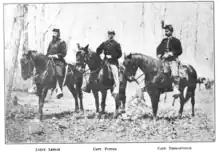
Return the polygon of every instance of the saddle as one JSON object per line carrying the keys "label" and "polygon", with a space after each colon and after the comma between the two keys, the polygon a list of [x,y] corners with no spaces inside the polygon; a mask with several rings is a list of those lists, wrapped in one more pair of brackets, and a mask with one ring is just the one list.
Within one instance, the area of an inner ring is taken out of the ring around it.
{"label": "saddle", "polygon": [[46,70],[42,71],[43,72],[39,72],[37,73],[36,71],[34,78],[35,82],[39,84],[45,84],[51,81],[56,74],[55,69],[53,64],[55,64],[50,60],[48,60],[47,66]]}
{"label": "saddle", "polygon": [[103,85],[109,86],[113,86],[114,84],[114,80],[113,75],[109,62],[105,61],[104,61],[101,71],[99,73],[99,77],[98,77],[100,81]]}
{"label": "saddle", "polygon": [[174,76],[173,75],[181,78],[185,78],[186,77],[185,70],[184,66],[183,65],[179,60],[173,61],[168,61],[164,60],[166,61],[162,61],[163,69],[163,73],[168,74],[169,74],[170,77]]}

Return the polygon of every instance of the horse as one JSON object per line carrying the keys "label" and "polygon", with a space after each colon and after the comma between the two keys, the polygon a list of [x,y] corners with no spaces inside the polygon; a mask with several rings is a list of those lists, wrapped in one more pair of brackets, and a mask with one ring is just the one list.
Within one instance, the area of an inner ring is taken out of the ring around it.
{"label": "horse", "polygon": [[[35,68],[37,75],[33,77],[35,77],[35,81],[37,89],[36,95],[38,96],[39,108],[40,121],[41,120],[42,120],[43,115],[43,111],[44,101],[48,91],[50,89],[54,90],[56,86],[56,76],[55,67],[53,59],[50,58],[43,54],[39,53],[36,52],[38,51],[32,50],[28,50],[27,52],[23,53],[21,59],[20,58],[21,70],[21,75],[24,80],[26,80],[32,76],[33,76],[33,72],[34,68]],[[80,111],[84,110],[83,106],[82,95],[83,97],[81,88],[83,79],[82,76],[82,71],[83,67],[80,67],[75,64],[67,64],[65,71],[65,81],[64,78],[58,79],[59,83],[67,86],[69,90],[72,94],[75,100],[75,112],[78,112],[79,110],[78,98],[79,98],[80,104]]]}
{"label": "horse", "polygon": [[[163,70],[164,70],[162,61],[156,59],[146,55],[139,53],[130,53],[130,54],[124,57],[123,65],[125,66],[125,74],[128,79],[133,79],[136,74],[138,67],[145,75],[145,86],[143,90],[143,91],[147,91],[150,97],[152,106],[153,116],[153,120],[155,124],[155,122],[157,117],[158,105],[160,97],[161,94],[165,92],[169,92],[173,90],[169,87],[172,87],[172,80],[170,76],[170,78],[165,75]],[[196,115],[195,114],[194,112],[195,98],[195,92],[197,81],[197,73],[195,69],[190,65],[182,65],[181,71],[184,75],[185,77],[180,79],[180,89],[179,89],[181,93],[179,97],[175,98],[180,98],[180,102],[179,117],[183,116],[182,115],[183,110],[185,102],[187,102],[191,97],[192,111],[192,116]],[[184,95],[184,90],[186,87],[186,95]]]}
{"label": "horse", "polygon": [[206,80],[206,78],[204,77],[198,77],[197,82],[199,86],[199,90],[201,90],[201,84],[205,84]]}
{"label": "horse", "polygon": [[[109,73],[107,69],[108,69],[104,62],[96,52],[95,52],[90,49],[89,48],[89,43],[88,45],[84,47],[80,47],[80,45],[78,45],[78,50],[76,53],[76,59],[79,63],[88,65],[90,71],[90,75],[94,75],[92,76],[94,80],[92,83],[91,88],[95,100],[96,112],[98,114],[104,114],[105,112],[105,108],[107,92],[109,89],[112,93],[113,92],[113,88],[114,82],[113,83],[113,78],[112,76],[112,80],[109,80],[105,81],[110,83],[106,84],[103,84],[103,81],[108,77]],[[119,109],[121,109],[121,113],[125,113],[126,92],[125,89],[126,91],[127,82],[124,75],[124,69],[123,65],[119,65],[119,79],[120,83],[119,92],[118,96],[114,97],[115,103],[115,107],[114,118],[116,118],[120,112]],[[99,92],[101,92],[102,97],[101,102],[101,112],[99,112]],[[100,73],[102,69],[103,71],[102,76],[100,76]]]}

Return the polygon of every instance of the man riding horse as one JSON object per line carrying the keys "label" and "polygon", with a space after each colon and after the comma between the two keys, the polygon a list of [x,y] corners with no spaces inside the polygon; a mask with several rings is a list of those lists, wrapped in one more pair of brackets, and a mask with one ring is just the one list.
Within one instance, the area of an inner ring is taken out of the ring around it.
{"label": "man riding horse", "polygon": [[[112,94],[113,97],[115,97],[118,95],[119,91],[119,72],[118,68],[119,64],[118,65],[118,60],[122,55],[121,47],[119,43],[118,42],[114,40],[115,33],[112,29],[111,31],[108,31],[108,40],[100,44],[101,45],[97,48],[96,52],[99,56],[100,55],[103,53],[104,50],[104,60],[108,62],[110,66],[113,75],[114,81],[114,88]],[[90,75],[88,84],[83,88],[83,91],[90,93],[91,89],[91,83],[92,79],[91,75]]]}
{"label": "man riding horse", "polygon": [[66,43],[60,37],[60,30],[55,28],[51,31],[53,32],[52,40],[49,44],[46,55],[53,60],[55,64],[56,78],[56,87],[57,97],[58,99],[62,97],[63,96],[62,87],[62,81],[58,81],[61,80],[63,80],[65,71],[65,63],[66,65],[64,58],[66,56],[67,52]]}
{"label": "man riding horse", "polygon": [[178,95],[180,94],[179,87],[180,78],[179,71],[179,62],[178,55],[179,57],[182,53],[182,48],[180,40],[172,36],[174,30],[172,25],[168,25],[164,26],[164,21],[161,21],[162,27],[164,30],[165,28],[165,33],[166,39],[165,37],[157,48],[157,58],[158,58],[164,62],[164,72],[167,77],[170,77],[170,68],[171,70],[171,75],[173,82],[172,86],[173,86],[174,95]]}

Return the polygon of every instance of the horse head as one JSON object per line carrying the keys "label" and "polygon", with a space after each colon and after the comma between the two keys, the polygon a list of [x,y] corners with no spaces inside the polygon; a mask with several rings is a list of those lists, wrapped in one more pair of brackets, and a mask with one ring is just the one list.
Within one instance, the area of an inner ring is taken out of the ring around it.
{"label": "horse head", "polygon": [[77,45],[78,51],[76,53],[76,63],[84,68],[85,68],[85,67],[89,60],[91,56],[91,54],[89,50],[89,44],[84,47],[81,47],[78,43]]}
{"label": "horse head", "polygon": [[102,60],[98,54],[95,54],[97,53],[89,49],[89,44],[84,47],[82,47],[78,44],[77,43],[78,51],[76,53],[76,63],[82,66],[85,66],[87,63],[89,67],[93,69],[99,68],[102,62]]}
{"label": "horse head", "polygon": [[128,80],[129,81],[136,81],[135,76],[138,68],[137,64],[134,59],[132,54],[131,53],[128,55],[124,55],[124,59],[123,64],[125,68],[125,69],[124,73],[126,77]]}
{"label": "horse head", "polygon": [[33,75],[34,63],[32,58],[32,54],[35,53],[36,53],[36,51],[28,50],[28,51],[23,53],[21,59],[20,58],[21,70],[21,75],[24,80],[26,80],[32,76]]}

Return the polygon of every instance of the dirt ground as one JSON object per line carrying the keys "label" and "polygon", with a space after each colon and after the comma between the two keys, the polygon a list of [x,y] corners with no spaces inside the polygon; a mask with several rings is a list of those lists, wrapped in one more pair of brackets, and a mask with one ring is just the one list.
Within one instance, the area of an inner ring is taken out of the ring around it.
{"label": "dirt ground", "polygon": [[6,116],[5,125],[6,143],[12,144],[29,143],[87,143],[110,142],[168,142],[201,141],[215,141],[215,108],[214,93],[213,89],[207,90],[196,91],[195,117],[191,117],[191,103],[189,100],[185,105],[183,115],[180,120],[177,116],[180,105],[178,99],[173,107],[172,104],[172,93],[168,93],[166,102],[164,102],[164,95],[161,96],[158,112],[158,119],[155,125],[152,121],[152,111],[150,102],[147,94],[145,94],[146,102],[141,102],[136,99],[130,100],[137,86],[132,83],[127,86],[127,94],[126,113],[121,116],[117,119],[113,119],[113,113],[115,108],[115,104],[109,92],[106,103],[106,114],[99,118],[95,118],[95,102],[92,94],[83,93],[84,98],[84,114],[78,114],[74,112],[74,100],[67,88],[64,88],[64,98],[57,100],[55,97],[55,92],[52,96],[48,94],[43,110],[44,114],[44,118],[42,122],[36,122],[35,117],[38,110],[38,101],[35,95],[24,92],[16,91],[11,94],[18,96],[18,105],[15,106],[10,103],[7,103],[5,114]]}

